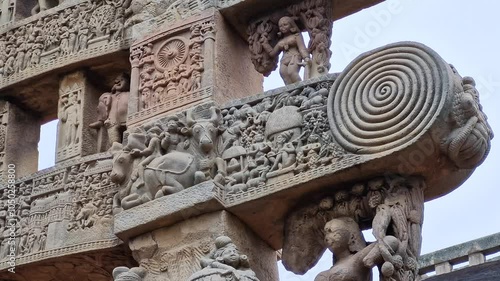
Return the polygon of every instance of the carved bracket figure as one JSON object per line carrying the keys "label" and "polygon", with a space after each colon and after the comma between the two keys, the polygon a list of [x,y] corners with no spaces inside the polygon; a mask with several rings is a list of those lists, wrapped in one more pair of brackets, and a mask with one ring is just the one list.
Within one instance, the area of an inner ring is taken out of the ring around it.
{"label": "carved bracket figure", "polygon": [[187,281],[202,281],[217,280],[240,281],[259,281],[254,272],[250,269],[247,255],[241,254],[230,238],[226,236],[220,236],[215,241],[216,248],[206,257],[201,259],[200,263],[202,267],[202,269],[191,276]]}
{"label": "carved bracket figure", "polygon": [[[382,267],[381,278],[394,278],[380,280],[415,280],[417,273],[417,258],[420,254],[421,242],[421,228],[423,221],[423,211],[425,183],[422,178],[393,176],[385,178],[376,178],[363,183],[355,183],[350,190],[340,190],[331,195],[326,196],[317,203],[307,205],[292,212],[285,221],[285,238],[283,248],[283,263],[287,269],[295,273],[302,274],[311,268],[319,259],[326,248],[330,249],[334,253],[335,259],[334,265],[331,269],[320,274],[315,280],[336,280],[342,276],[348,280],[368,280],[372,267],[377,266]],[[360,231],[360,227],[367,228],[371,227],[377,241],[369,245],[365,242]]]}
{"label": "carved bracket figure", "polygon": [[[286,84],[291,84],[300,81],[299,71],[301,67],[305,67],[304,79],[316,77],[327,74],[330,67],[331,50],[330,50],[333,20],[331,18],[329,1],[319,0],[308,0],[288,7],[284,17],[283,12],[252,22],[247,29],[249,46],[252,56],[252,61],[257,71],[267,76],[277,67],[278,54],[284,53],[280,63],[280,74]],[[305,30],[309,33],[310,40],[307,47],[301,34]],[[272,22],[277,16],[281,17],[278,22]]]}

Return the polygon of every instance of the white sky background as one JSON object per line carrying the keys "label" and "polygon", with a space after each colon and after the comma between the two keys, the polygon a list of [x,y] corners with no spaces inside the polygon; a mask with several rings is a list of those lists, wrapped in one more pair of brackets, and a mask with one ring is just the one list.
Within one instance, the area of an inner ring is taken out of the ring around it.
{"label": "white sky background", "polygon": [[[439,53],[446,62],[453,64],[462,76],[472,76],[476,81],[484,111],[488,117],[489,122],[497,136],[492,142],[492,148],[487,159],[463,185],[448,195],[425,204],[425,217],[423,231],[423,254],[495,233],[500,232],[500,187],[494,175],[499,172],[500,160],[500,31],[500,1],[490,0],[461,1],[445,0],[389,0],[383,3],[340,20],[334,23],[332,45],[333,56],[331,72],[341,72],[347,64],[360,54],[384,45],[400,41],[416,41],[425,44]],[[40,169],[52,166],[54,162],[56,121],[42,128],[42,140],[39,145],[40,157]],[[284,270],[280,263],[280,280],[289,281],[304,280],[313,280],[317,273],[331,267],[331,254],[327,253],[316,267],[303,276],[297,276]],[[276,71],[265,82],[265,89],[269,90],[284,85]]]}

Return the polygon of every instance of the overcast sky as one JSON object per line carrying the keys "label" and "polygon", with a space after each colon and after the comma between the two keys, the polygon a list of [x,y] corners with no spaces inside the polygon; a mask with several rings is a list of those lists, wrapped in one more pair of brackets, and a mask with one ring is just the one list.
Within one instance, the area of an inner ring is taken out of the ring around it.
{"label": "overcast sky", "polygon": [[[495,233],[500,232],[500,188],[493,174],[499,173],[500,159],[500,58],[498,54],[500,50],[500,1],[490,0],[467,1],[463,0],[390,0],[383,3],[340,20],[334,23],[332,48],[333,54],[331,72],[339,72],[359,54],[387,44],[402,41],[415,41],[423,43],[438,52],[445,61],[453,64],[462,76],[472,76],[476,81],[484,111],[494,132],[498,135],[492,142],[492,149],[487,159],[463,185],[451,193],[441,198],[426,203],[423,233],[423,254]],[[49,125],[42,127],[42,140],[39,145],[40,157],[40,169],[52,166],[54,161],[55,133],[55,121]],[[316,274],[331,267],[331,255],[327,253],[316,267],[303,276],[297,276],[285,271],[280,265],[280,280],[313,280]],[[279,87],[283,84],[277,72],[265,80],[265,90]]]}

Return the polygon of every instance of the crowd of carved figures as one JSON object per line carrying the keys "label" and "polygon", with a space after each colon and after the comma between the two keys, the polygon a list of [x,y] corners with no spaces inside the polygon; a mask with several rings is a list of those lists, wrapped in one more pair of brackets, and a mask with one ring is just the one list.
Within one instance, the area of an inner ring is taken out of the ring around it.
{"label": "crowd of carved figures", "polygon": [[[384,178],[377,178],[353,184],[350,188],[345,188],[324,196],[315,202],[297,208],[288,215],[285,224],[285,239],[283,249],[283,262],[286,268],[296,273],[304,273],[316,263],[327,247],[335,256],[333,267],[319,274],[315,280],[336,280],[341,275],[350,280],[368,280],[372,267],[379,266],[382,280],[414,280],[417,275],[417,258],[420,254],[425,182],[423,178],[415,177],[404,177],[391,175]],[[360,229],[371,228],[376,239],[375,243],[367,244]]]}
{"label": "crowd of carved figures", "polygon": [[131,55],[132,63],[136,63],[140,69],[140,81],[139,85],[140,99],[140,110],[145,110],[154,107],[154,106],[176,98],[182,93],[192,92],[201,89],[201,84],[202,74],[204,70],[204,42],[207,40],[215,40],[214,31],[215,33],[213,22],[205,22],[198,24],[191,25],[189,38],[179,37],[174,37],[166,41],[153,53],[153,43],[149,43],[133,51]]}
{"label": "crowd of carved figures", "polygon": [[325,103],[330,85],[327,81],[313,85],[303,87],[272,97],[266,97],[252,106],[248,104],[223,110],[224,130],[220,138],[220,149],[223,161],[223,170],[216,179],[216,183],[222,185],[228,193],[240,192],[259,185],[265,184],[267,180],[284,175],[294,175],[322,165],[327,165],[339,160],[344,156],[345,152],[333,142],[328,123]]}
{"label": "crowd of carved figures", "polygon": [[[279,53],[283,54],[280,64],[280,74],[286,84],[291,84],[302,80],[299,73],[301,67],[305,68],[305,79],[327,74],[330,67],[331,50],[330,52],[332,23],[328,2],[323,0],[309,0],[290,6],[287,10],[287,15],[281,17],[277,23],[273,21],[275,17],[271,16],[253,22],[248,29],[248,39],[253,62],[257,71],[267,76],[277,68]],[[308,32],[310,39],[307,47],[301,33],[304,29]]]}
{"label": "crowd of carved figures", "polygon": [[322,165],[328,165],[342,158],[345,152],[333,142],[328,123],[325,103],[330,82],[322,82],[315,85],[301,87],[290,92],[284,93],[240,106],[223,109],[221,112],[215,108],[201,110],[206,117],[199,117],[192,111],[179,115],[161,119],[130,131],[126,146],[115,143],[112,149],[114,156],[111,179],[122,187],[115,201],[116,207],[127,209],[159,197],[180,191],[195,184],[211,179],[229,193],[242,192],[250,188],[265,184],[267,180],[285,175],[294,175]]}
{"label": "crowd of carved figures", "polygon": [[6,77],[40,64],[43,57],[54,58],[71,54],[87,49],[91,40],[117,41],[123,38],[125,19],[125,10],[123,0],[109,0],[103,1],[89,0],[72,7],[67,8],[56,13],[47,15],[27,24],[8,31],[0,36],[0,74]]}
{"label": "crowd of carved figures", "polygon": [[10,219],[16,219],[16,233],[17,257],[41,251],[45,249],[48,228],[51,223],[65,221],[66,229],[57,230],[70,232],[87,230],[99,225],[110,225],[112,221],[112,215],[113,197],[116,192],[115,186],[110,180],[110,169],[99,170],[91,173],[88,172],[89,166],[95,165],[95,161],[72,165],[41,177],[19,183],[16,187],[16,194],[15,217],[8,215],[8,189],[4,189],[0,207],[0,231],[1,235],[0,258],[5,258],[8,251],[7,244],[11,230],[5,223]]}

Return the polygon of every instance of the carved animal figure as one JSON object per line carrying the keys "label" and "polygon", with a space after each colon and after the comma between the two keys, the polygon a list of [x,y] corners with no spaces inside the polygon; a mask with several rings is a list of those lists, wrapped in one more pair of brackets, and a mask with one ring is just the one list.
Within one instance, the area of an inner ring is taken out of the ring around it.
{"label": "carved animal figure", "polygon": [[178,192],[184,189],[207,180],[213,177],[215,167],[220,167],[222,159],[218,158],[214,150],[216,139],[219,133],[219,116],[216,110],[212,107],[212,118],[194,120],[190,111],[187,116],[188,127],[182,129],[183,133],[191,136],[191,152],[172,151],[151,161],[144,169],[144,173],[133,180],[132,175],[139,159],[130,149],[114,142],[112,149],[113,155],[113,168],[110,176],[112,181],[124,187],[115,197],[114,202],[116,212],[119,208],[128,209],[162,196]]}
{"label": "carved animal figure", "polygon": [[451,160],[455,163],[458,168],[471,169],[476,167],[483,162],[490,150],[490,141],[493,137],[493,133],[487,122],[487,118],[483,112],[479,100],[479,94],[476,88],[474,79],[469,77],[462,78],[463,90],[455,95],[452,114],[451,114],[455,127],[450,134],[441,145],[443,150],[447,152]]}

